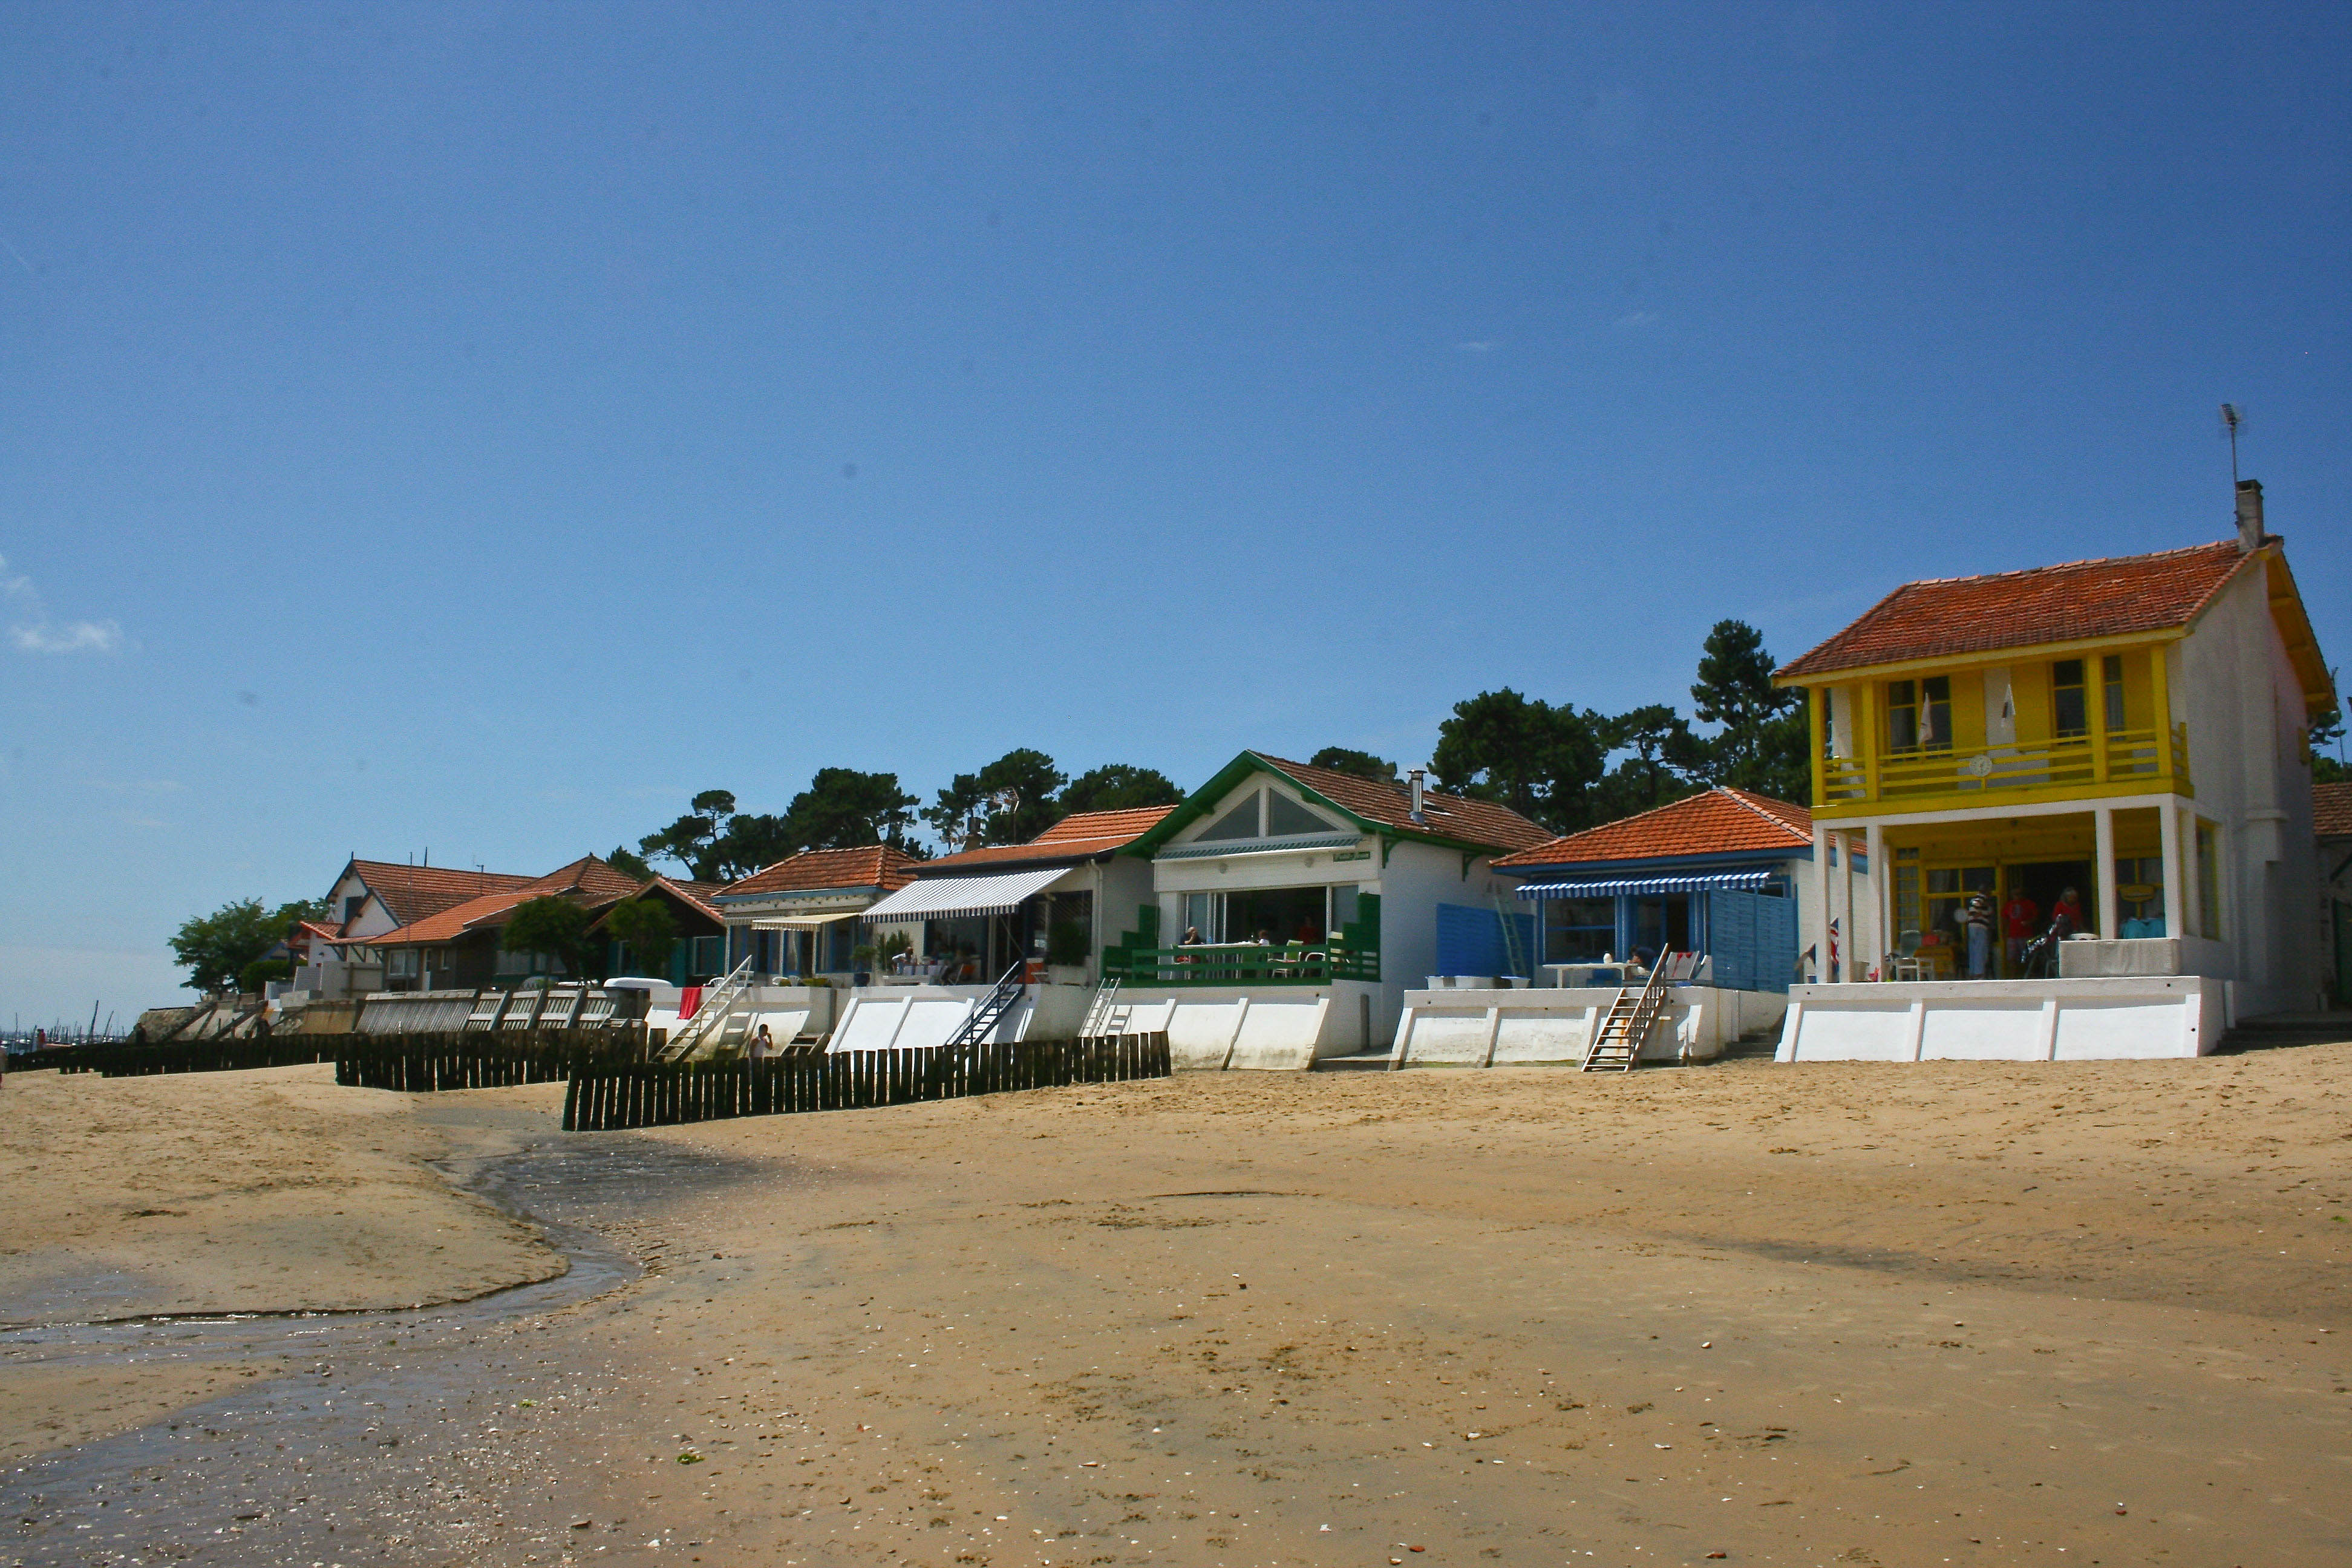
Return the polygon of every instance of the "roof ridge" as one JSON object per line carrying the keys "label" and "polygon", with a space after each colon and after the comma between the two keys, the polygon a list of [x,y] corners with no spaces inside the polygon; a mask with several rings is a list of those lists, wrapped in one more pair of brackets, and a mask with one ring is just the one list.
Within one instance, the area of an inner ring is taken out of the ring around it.
{"label": "roof ridge", "polygon": [[1772,799],[1775,804],[1796,804],[1778,802],[1775,798],[1733,786],[1715,785],[1719,789],[1759,816],[1793,834],[1811,838],[1810,832],[1764,808],[1757,802]]}

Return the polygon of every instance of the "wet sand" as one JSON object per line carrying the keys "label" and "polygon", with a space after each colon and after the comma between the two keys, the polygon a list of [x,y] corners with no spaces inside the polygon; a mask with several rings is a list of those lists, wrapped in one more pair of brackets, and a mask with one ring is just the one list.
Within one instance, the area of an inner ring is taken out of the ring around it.
{"label": "wet sand", "polygon": [[[644,1262],[644,1276],[572,1306],[337,1342],[331,1354],[140,1430],[0,1477],[13,1550],[26,1563],[120,1561],[168,1543],[194,1562],[978,1563],[2334,1563],[2351,1561],[2352,1044],[2191,1062],[1781,1068],[1760,1062],[1604,1078],[1542,1070],[1275,1077],[1232,1075],[569,1139],[524,1201],[586,1226]],[[327,1088],[490,1160],[547,1125],[560,1086],[412,1099]]]}

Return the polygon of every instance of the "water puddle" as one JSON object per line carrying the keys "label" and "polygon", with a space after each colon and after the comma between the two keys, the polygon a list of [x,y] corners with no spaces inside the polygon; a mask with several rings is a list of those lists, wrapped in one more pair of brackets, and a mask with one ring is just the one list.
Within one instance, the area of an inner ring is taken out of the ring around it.
{"label": "water puddle", "polygon": [[491,1462],[542,1408],[553,1408],[584,1385],[563,1335],[532,1333],[533,1321],[588,1302],[637,1278],[640,1263],[593,1228],[743,1180],[740,1164],[652,1140],[613,1135],[534,1142],[517,1152],[445,1166],[454,1180],[536,1225],[568,1264],[562,1275],[448,1305],[403,1310],[152,1318],[19,1328],[0,1333],[0,1363],[47,1367],[269,1360],[285,1369],[148,1426],[26,1461],[0,1474],[0,1564],[187,1563],[320,1565],[369,1562],[464,1562],[488,1549],[498,1561],[556,1560],[562,1531],[538,1521],[530,1542],[520,1542],[502,1507],[516,1480]]}

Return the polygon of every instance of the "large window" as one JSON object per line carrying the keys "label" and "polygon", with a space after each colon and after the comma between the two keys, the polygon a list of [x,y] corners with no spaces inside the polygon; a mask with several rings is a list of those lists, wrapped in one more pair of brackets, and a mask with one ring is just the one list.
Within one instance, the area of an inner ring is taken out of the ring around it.
{"label": "large window", "polygon": [[2122,657],[2111,654],[2102,659],[2103,719],[2105,730],[2111,733],[2126,729],[2126,710],[2125,679]]}
{"label": "large window", "polygon": [[2059,739],[2081,738],[2088,733],[2087,703],[2084,660],[2080,659],[2058,660],[2052,665],[2053,731]]}
{"label": "large window", "polygon": [[1543,905],[1545,926],[1542,963],[1593,963],[1616,956],[1615,900],[1614,899],[1547,900]]}

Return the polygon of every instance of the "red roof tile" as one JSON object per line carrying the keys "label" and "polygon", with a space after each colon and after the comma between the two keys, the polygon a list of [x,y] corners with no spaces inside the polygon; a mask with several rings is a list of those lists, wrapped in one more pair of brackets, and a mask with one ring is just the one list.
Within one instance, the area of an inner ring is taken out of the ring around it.
{"label": "red roof tile", "polygon": [[1174,807],[1171,805],[1068,814],[1031,842],[1039,845],[1074,839],[1090,840],[1115,837],[1129,842],[1158,824]]}
{"label": "red roof tile", "polygon": [[1545,841],[1550,835],[1540,826],[1501,805],[1435,790],[1423,791],[1423,822],[1412,819],[1409,786],[1279,759],[1264,753],[1252,753],[1292,780],[1362,819],[1412,832],[1423,833],[1496,849],[1524,849]]}
{"label": "red roof tile", "polygon": [[632,896],[648,885],[626,877],[596,856],[587,856],[541,878],[524,879],[520,886],[485,894],[364,941],[369,945],[413,945],[450,942],[473,931],[500,927],[510,910],[536,897],[570,896],[593,910]]}
{"label": "red roof tile", "polygon": [[1811,844],[1811,816],[1806,807],[1743,790],[1719,786],[1639,815],[1558,838],[1493,862],[1498,868],[1546,866],[1778,849],[1809,848]]}
{"label": "red roof tile", "polygon": [[923,862],[896,847],[877,845],[857,847],[803,851],[717,890],[728,896],[876,886],[887,891],[903,887],[911,879],[912,868]]}
{"label": "red roof tile", "polygon": [[921,863],[918,875],[928,876],[942,870],[951,874],[976,868],[1080,859],[1121,849],[1155,826],[1174,807],[1150,807],[1068,815],[1029,843],[976,847]]}
{"label": "red roof tile", "polygon": [[2352,782],[2315,784],[2314,788],[2314,814],[2315,833],[2321,837],[2352,836]]}
{"label": "red roof tile", "polygon": [[1897,588],[1847,627],[1776,672],[1784,681],[1901,661],[1970,655],[2059,642],[2168,630],[2189,624],[2250,557],[2231,541],[2149,554],[2084,562],[1980,576],[1910,583]]}
{"label": "red roof tile", "polygon": [[520,887],[535,879],[523,876],[354,859],[348,868],[378,897],[397,922],[413,922],[483,895]]}

